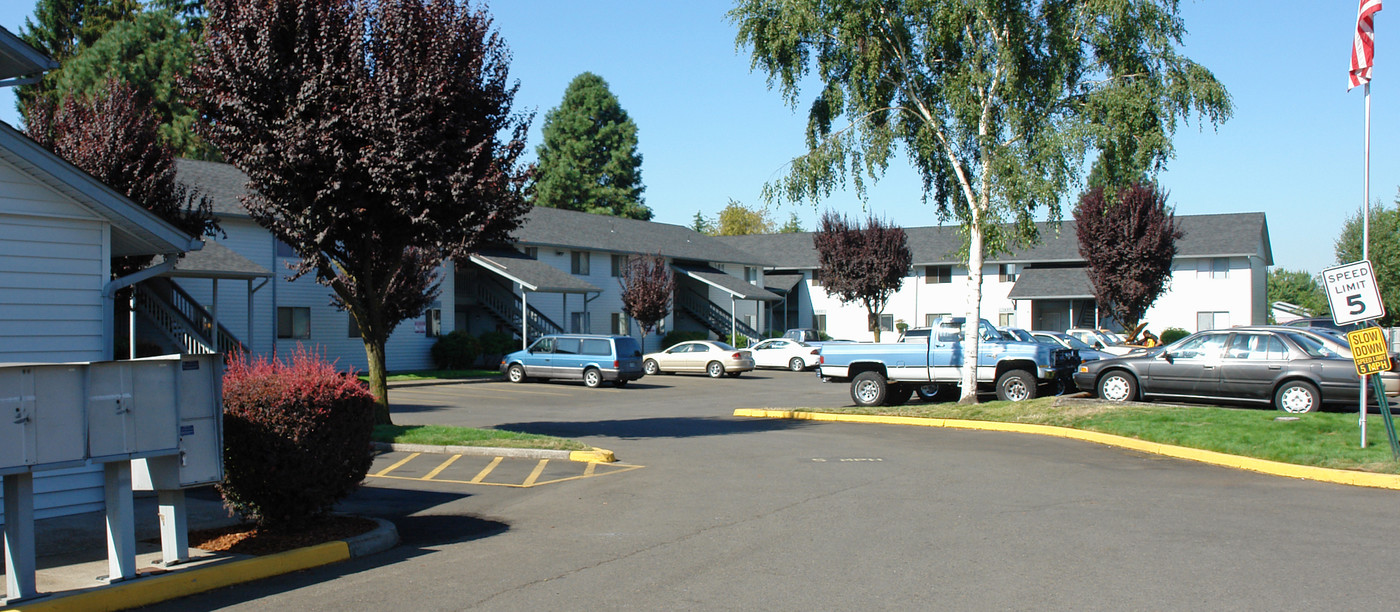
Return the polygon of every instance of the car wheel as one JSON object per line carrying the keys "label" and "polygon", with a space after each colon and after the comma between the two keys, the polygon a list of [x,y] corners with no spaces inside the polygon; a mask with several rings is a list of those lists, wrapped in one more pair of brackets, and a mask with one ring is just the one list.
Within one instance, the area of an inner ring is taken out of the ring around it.
{"label": "car wheel", "polygon": [[1116,402],[1133,401],[1137,396],[1137,384],[1135,378],[1127,372],[1119,370],[1114,370],[1103,376],[1098,382],[1097,395],[1103,399]]}
{"label": "car wheel", "polygon": [[905,404],[914,393],[914,388],[908,385],[899,384],[901,385],[892,385],[888,387],[886,399],[883,405],[890,406],[897,406]]}
{"label": "car wheel", "polygon": [[1281,411],[1297,414],[1315,412],[1321,407],[1321,397],[1317,387],[1310,382],[1298,380],[1285,382],[1275,393],[1274,404]]}
{"label": "car wheel", "polygon": [[583,374],[583,381],[586,387],[591,388],[596,388],[600,386],[603,379],[600,371],[595,368],[587,368]]}
{"label": "car wheel", "polygon": [[954,387],[950,385],[934,384],[918,385],[914,390],[921,400],[927,402],[935,402],[948,401],[952,395],[951,391]]}
{"label": "car wheel", "polygon": [[789,364],[789,368],[791,371],[798,372],[803,371],[806,367],[805,363],[801,357],[795,357],[790,360]]}
{"label": "car wheel", "polygon": [[853,402],[859,406],[875,406],[880,405],[885,401],[888,390],[888,386],[884,376],[878,372],[869,371],[858,374],[852,381],[850,391]]}
{"label": "car wheel", "polygon": [[647,359],[644,363],[644,372],[648,375],[655,375],[659,373],[659,364],[655,360]]}
{"label": "car wheel", "polygon": [[1036,380],[1032,374],[1024,370],[1008,370],[999,377],[996,384],[996,392],[998,400],[1017,402],[1032,399],[1036,396]]}
{"label": "car wheel", "polygon": [[526,379],[525,372],[522,365],[518,364],[513,364],[508,367],[507,374],[507,379],[513,383],[523,383]]}
{"label": "car wheel", "polygon": [[718,378],[724,374],[725,372],[724,366],[718,361],[711,361],[706,368],[706,373],[713,378]]}

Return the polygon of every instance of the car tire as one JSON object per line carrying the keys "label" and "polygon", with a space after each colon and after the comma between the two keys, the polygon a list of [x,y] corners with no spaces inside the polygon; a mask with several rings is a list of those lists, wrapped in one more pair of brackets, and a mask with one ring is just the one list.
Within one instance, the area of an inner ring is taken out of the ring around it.
{"label": "car tire", "polygon": [[1113,370],[1101,377],[1097,385],[1096,393],[1099,398],[1117,402],[1134,401],[1137,397],[1138,385],[1134,376],[1123,370]]}
{"label": "car tire", "polygon": [[706,373],[712,378],[718,378],[725,374],[724,366],[719,361],[710,361],[706,367]]}
{"label": "car tire", "polygon": [[889,406],[897,406],[905,404],[914,393],[914,389],[911,385],[900,384],[896,385],[890,385],[886,395],[884,405]]}
{"label": "car tire", "polygon": [[522,383],[527,380],[522,364],[513,364],[508,367],[506,375],[508,381],[515,383]]}
{"label": "car tire", "polygon": [[1017,369],[1007,371],[1000,376],[996,383],[996,395],[999,400],[1017,402],[1036,398],[1037,386],[1035,377],[1028,371]]}
{"label": "car tire", "polygon": [[793,357],[789,362],[789,368],[791,371],[798,372],[802,371],[806,369],[806,365],[801,357]]}
{"label": "car tire", "polygon": [[1310,382],[1299,380],[1287,381],[1276,390],[1274,397],[1274,404],[1279,410],[1293,414],[1299,414],[1315,412],[1321,407],[1322,399],[1318,388]]}
{"label": "car tire", "polygon": [[921,401],[928,402],[940,402],[949,401],[955,398],[955,394],[951,390],[957,388],[953,385],[935,384],[918,385],[914,390]]}
{"label": "car tire", "polygon": [[851,381],[850,394],[854,403],[859,406],[877,406],[884,403],[889,390],[886,379],[879,372],[867,371],[859,374]]}
{"label": "car tire", "polygon": [[591,388],[597,388],[602,384],[603,380],[601,372],[596,368],[589,367],[583,373],[583,381],[586,387]]}
{"label": "car tire", "polygon": [[657,375],[660,371],[659,365],[654,359],[647,359],[644,363],[644,373],[647,375]]}

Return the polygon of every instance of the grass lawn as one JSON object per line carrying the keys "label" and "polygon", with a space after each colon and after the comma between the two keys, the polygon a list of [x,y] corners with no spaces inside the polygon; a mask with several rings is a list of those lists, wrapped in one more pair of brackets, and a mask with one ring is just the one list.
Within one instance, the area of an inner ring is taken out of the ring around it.
{"label": "grass lawn", "polygon": [[[1275,410],[1133,403],[1120,404],[1088,399],[1048,397],[1018,403],[998,401],[963,406],[953,402],[928,404],[914,403],[893,407],[851,407],[802,409],[813,412],[883,415],[1010,422],[1059,426],[1101,432],[1156,442],[1302,465],[1386,473],[1400,473],[1400,463],[1393,460],[1381,414],[1368,415],[1366,448],[1360,448],[1357,413],[1329,412],[1289,415]],[[1275,420],[1282,416],[1297,416],[1298,420]]]}
{"label": "grass lawn", "polygon": [[375,425],[373,440],[377,442],[453,446],[476,446],[560,450],[589,450],[591,447],[576,441],[562,438],[500,430],[430,425]]}

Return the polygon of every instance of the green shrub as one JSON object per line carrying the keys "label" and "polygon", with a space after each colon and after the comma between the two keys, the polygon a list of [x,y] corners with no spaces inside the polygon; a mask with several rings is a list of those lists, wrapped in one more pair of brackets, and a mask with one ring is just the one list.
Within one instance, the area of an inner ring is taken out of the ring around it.
{"label": "green shrub", "polygon": [[1160,336],[1160,339],[1163,344],[1170,344],[1191,334],[1184,329],[1175,327],[1170,327],[1163,330]]}
{"label": "green shrub", "polygon": [[[503,332],[491,331],[481,334],[478,339],[481,354],[485,355],[502,356],[512,351],[518,347],[518,341],[511,335]],[[497,364],[486,364],[489,366],[493,366]]]}
{"label": "green shrub", "polygon": [[225,480],[218,487],[227,507],[269,531],[287,532],[301,529],[327,514],[338,501],[353,492],[363,480],[372,462],[371,438],[374,424],[374,397],[355,376],[341,373],[323,358],[299,348],[288,363],[262,357],[251,362],[240,354],[231,355],[224,378]]}
{"label": "green shrub", "polygon": [[431,356],[437,368],[444,370],[459,370],[471,368],[475,365],[477,357],[481,352],[480,341],[464,331],[458,330],[441,337],[434,344],[431,349]]}
{"label": "green shrub", "polygon": [[746,336],[740,335],[726,335],[726,342],[730,345],[736,348],[749,348],[749,340]]}
{"label": "green shrub", "polygon": [[672,331],[665,334],[662,339],[661,345],[663,349],[674,345],[681,342],[696,340],[706,340],[709,336],[708,332],[688,331]]}

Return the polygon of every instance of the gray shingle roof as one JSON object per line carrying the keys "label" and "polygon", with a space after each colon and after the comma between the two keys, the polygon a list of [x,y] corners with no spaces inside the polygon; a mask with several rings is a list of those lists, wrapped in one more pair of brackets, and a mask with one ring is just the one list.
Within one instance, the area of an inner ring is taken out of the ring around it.
{"label": "gray shingle roof", "polygon": [[211,239],[205,239],[201,250],[190,252],[184,255],[170,272],[165,276],[180,277],[238,279],[264,278],[274,275],[269,270]]}
{"label": "gray shingle roof", "polygon": [[1094,294],[1085,268],[1080,267],[1072,268],[1028,268],[1021,272],[1008,295],[1010,299],[1050,299],[1093,298]]}
{"label": "gray shingle roof", "polygon": [[513,250],[493,250],[471,256],[472,261],[495,273],[514,281],[520,282],[532,291],[559,293],[596,293],[601,291],[599,288],[559,269]]}
{"label": "gray shingle roof", "polygon": [[[557,209],[537,207],[527,213],[525,221],[515,234],[518,244],[632,254],[649,254],[660,253],[671,258],[706,262],[772,265],[768,260],[682,226]],[[182,159],[177,159],[177,177],[181,182],[195,187],[211,199],[214,212],[221,216],[248,216],[239,198],[246,191],[248,179],[245,174],[229,164]]]}
{"label": "gray shingle roof", "polygon": [[59,64],[40,51],[31,46],[6,28],[0,27],[0,79],[6,79],[37,74],[58,68]]}
{"label": "gray shingle roof", "polygon": [[[1232,256],[1256,255],[1261,239],[1265,249],[1263,256],[1267,265],[1273,265],[1265,214],[1261,212],[1176,216],[1184,237],[1177,242],[1179,257]],[[734,248],[762,254],[778,269],[817,269],[819,264],[811,232],[798,233],[715,237]],[[1038,224],[1041,235],[1041,243],[989,259],[988,263],[1058,263],[1081,262],[1074,220],[1061,222],[1059,229],[1048,223]],[[958,264],[966,260],[956,254],[963,241],[958,226],[926,226],[905,228],[914,266]]]}
{"label": "gray shingle roof", "polygon": [[780,296],[713,267],[709,266],[681,265],[673,265],[676,270],[709,285],[729,293],[739,299],[773,301],[782,300]]}

